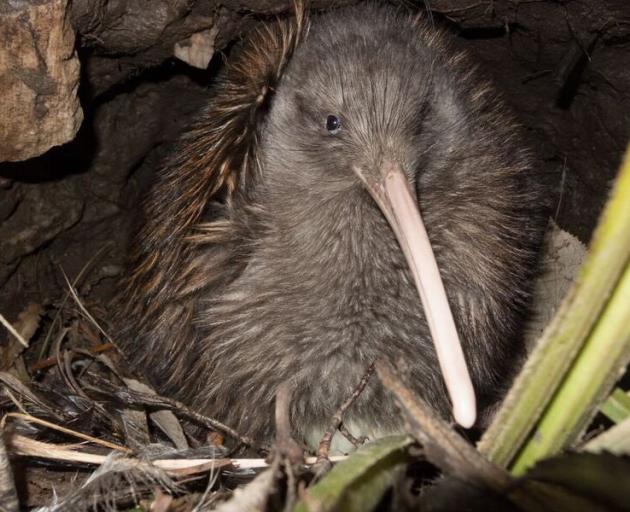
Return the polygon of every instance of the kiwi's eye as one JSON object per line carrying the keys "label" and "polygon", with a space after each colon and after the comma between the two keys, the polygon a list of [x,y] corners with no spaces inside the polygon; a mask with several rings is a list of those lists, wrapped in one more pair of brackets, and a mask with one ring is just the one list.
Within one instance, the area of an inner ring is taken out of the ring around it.
{"label": "kiwi's eye", "polygon": [[340,131],[341,127],[341,122],[339,118],[337,116],[333,115],[328,115],[326,121],[326,128],[329,133],[333,135],[338,133]]}

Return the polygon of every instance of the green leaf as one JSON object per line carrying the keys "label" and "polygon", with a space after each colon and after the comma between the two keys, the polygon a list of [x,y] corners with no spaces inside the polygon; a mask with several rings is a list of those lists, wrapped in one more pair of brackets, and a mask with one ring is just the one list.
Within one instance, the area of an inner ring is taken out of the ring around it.
{"label": "green leaf", "polygon": [[306,495],[297,504],[293,512],[307,512],[312,509],[321,512],[340,510],[347,512],[368,512],[376,507],[386,491],[392,484],[402,468],[404,468],[409,459],[408,449],[415,441],[409,436],[392,436],[382,438],[361,447],[347,459],[339,463],[318,483],[306,491]]}
{"label": "green leaf", "polygon": [[[630,510],[628,491],[630,487],[630,458],[615,456],[611,454],[572,453],[539,462],[522,477],[512,483],[508,488],[501,490],[485,485],[481,482],[473,482],[450,476],[438,480],[434,485],[424,488],[420,496],[419,511],[448,512],[463,510],[470,512],[595,512],[626,511]],[[521,500],[523,496],[529,497],[526,503]]]}
{"label": "green leaf", "polygon": [[630,489],[630,458],[617,456],[610,454],[572,453],[563,456],[545,460],[538,463],[515,485],[526,490],[542,504],[540,510],[569,512],[605,512],[615,510],[629,510],[628,489]]}
{"label": "green leaf", "polygon": [[628,418],[630,418],[630,396],[626,392],[619,388],[617,388],[603,404],[600,409],[602,413],[612,421],[616,423],[619,423]]}

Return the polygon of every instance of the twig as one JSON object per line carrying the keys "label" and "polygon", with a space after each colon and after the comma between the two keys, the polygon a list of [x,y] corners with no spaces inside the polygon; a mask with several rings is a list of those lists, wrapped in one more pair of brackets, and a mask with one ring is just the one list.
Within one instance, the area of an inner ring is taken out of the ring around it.
{"label": "twig", "polygon": [[453,475],[464,480],[485,484],[496,490],[503,491],[511,484],[511,478],[507,472],[489,462],[443,420],[433,410],[425,401],[408,389],[389,364],[379,361],[376,365],[378,375],[383,385],[395,395],[400,408],[406,419],[410,428],[409,432],[421,443],[427,459],[446,473]]}
{"label": "twig", "polygon": [[406,387],[390,365],[382,361],[378,361],[375,366],[382,384],[395,395],[399,406],[407,421],[409,433],[420,442],[426,459],[445,473],[463,481],[473,483],[481,488],[486,487],[503,495],[518,506],[518,510],[533,511],[543,510],[544,506],[539,500],[537,495],[524,487],[514,486],[511,476],[503,469],[489,461],[433,411],[430,405]]}
{"label": "twig", "polygon": [[[7,372],[0,372],[0,383],[4,384],[6,392],[10,389],[14,391],[43,410],[51,412],[56,416],[59,416],[49,405],[45,403],[15,376]],[[20,409],[20,406],[15,405]]]}
{"label": "twig", "polygon": [[567,157],[565,156],[562,168],[561,181],[560,185],[559,196],[555,212],[554,219],[557,223],[558,215],[559,215],[565,188],[566,174],[567,167],[566,166],[567,161]]}
{"label": "twig", "polygon": [[101,333],[107,340],[113,344],[113,340],[99,324],[89,312],[83,304],[76,291],[74,287],[69,280],[66,274],[62,271],[62,275],[68,287],[71,296],[81,311],[84,315]]}
{"label": "twig", "polygon": [[432,8],[431,10],[445,15],[475,9],[484,6],[488,7],[492,5],[492,1],[486,2],[483,1],[455,8],[446,9]]}
{"label": "twig", "polygon": [[343,415],[361,394],[366,386],[375,369],[374,362],[367,369],[361,380],[351,395],[339,408],[333,416],[331,424],[325,432],[319,443],[318,449],[317,462],[324,464],[328,457],[333,436],[340,426],[343,420]]}
{"label": "twig", "polygon": [[[241,435],[233,429],[217,420],[201,414],[194,411],[184,404],[174,399],[115,387],[109,382],[104,379],[98,379],[103,386],[100,390],[90,385],[89,389],[94,392],[103,393],[105,388],[108,388],[108,392],[119,400],[128,405],[137,405],[169,410],[185,418],[211,429],[218,430],[228,435],[243,445],[255,447],[259,445],[250,437]],[[268,451],[268,447],[261,447],[263,450]]]}
{"label": "twig", "polygon": [[0,510],[8,512],[17,512],[19,508],[18,496],[16,491],[13,473],[9,459],[3,436],[0,436]]}
{"label": "twig", "polygon": [[[14,433],[10,438],[9,445],[11,452],[25,456],[37,457],[46,459],[99,465],[105,462],[109,455],[77,450],[74,446],[56,444],[39,441]],[[189,459],[181,458],[151,460],[152,464],[168,472],[183,475],[196,473],[229,466],[236,469],[257,469],[269,467],[269,463],[264,458],[222,458],[218,459],[208,458],[195,458]],[[313,465],[316,461],[316,457],[308,457],[304,460],[306,465]],[[345,460],[348,456],[333,456],[330,461],[337,462]]]}
{"label": "twig", "polygon": [[24,347],[28,348],[29,346],[28,342],[24,339],[20,333],[8,322],[2,314],[0,314],[0,322]]}
{"label": "twig", "polygon": [[[62,311],[65,306],[70,295],[70,291],[66,291],[63,299],[53,318],[52,322],[40,349],[39,354],[40,359],[44,356],[47,350],[53,330],[60,317]],[[112,243],[108,242],[98,249],[92,257],[86,262],[72,282],[72,286],[76,286],[88,268],[100,255]],[[61,270],[63,274],[63,269],[61,269]]]}
{"label": "twig", "polygon": [[343,422],[339,426],[339,432],[356,448],[362,445],[370,439],[366,436],[361,436],[360,438],[356,438],[345,426]]}
{"label": "twig", "polygon": [[25,421],[41,425],[73,436],[114,450],[126,453],[133,453],[130,449],[86,434],[67,428],[27,414],[19,413],[7,413],[2,419],[0,426],[4,429],[7,418],[18,418]]}
{"label": "twig", "polygon": [[[15,454],[54,460],[101,465],[108,459],[108,455],[80,451],[72,447],[38,441],[21,435],[13,434],[9,441],[9,446]],[[236,465],[236,460],[222,458],[220,459],[160,459],[149,461],[149,463],[172,474],[185,476],[223,467]],[[136,459],[140,465],[147,462],[140,459]]]}
{"label": "twig", "polygon": [[[39,361],[35,363],[30,367],[30,371],[33,372],[48,368],[57,364],[58,360],[58,356],[52,356],[45,359]],[[93,355],[97,354],[113,349],[115,346],[110,342],[106,342],[90,348],[87,350]]]}
{"label": "twig", "polygon": [[28,413],[21,402],[14,396],[11,390],[8,386],[5,385],[5,387],[4,391],[7,396],[19,411],[23,414],[28,415]]}
{"label": "twig", "polygon": [[[62,355],[60,351],[60,343],[55,343],[54,352],[57,359],[57,366],[60,374],[67,387],[79,396],[92,402],[91,406],[94,412],[105,421],[111,421],[111,416],[102,404],[91,399],[83,389],[75,377],[72,368],[72,362],[73,352],[70,350],[64,350]],[[59,338],[61,341],[62,337]]]}

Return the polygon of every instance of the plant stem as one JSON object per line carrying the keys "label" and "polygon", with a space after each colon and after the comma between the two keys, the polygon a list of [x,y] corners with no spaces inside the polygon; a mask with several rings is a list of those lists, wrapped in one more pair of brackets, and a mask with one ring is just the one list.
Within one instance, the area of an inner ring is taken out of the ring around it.
{"label": "plant stem", "polygon": [[578,275],[574,285],[545,331],[516,380],[496,417],[478,445],[479,450],[497,465],[507,467],[521,448],[570,368],[612,292],[630,257],[630,170],[630,147],[612,193],[595,232],[588,256]]}
{"label": "plant stem", "polygon": [[558,392],[554,396],[537,428],[517,457],[512,472],[516,475],[521,475],[538,460],[550,456],[575,443],[597,411],[599,403],[605,399],[630,360],[630,263],[626,269],[613,295]]}

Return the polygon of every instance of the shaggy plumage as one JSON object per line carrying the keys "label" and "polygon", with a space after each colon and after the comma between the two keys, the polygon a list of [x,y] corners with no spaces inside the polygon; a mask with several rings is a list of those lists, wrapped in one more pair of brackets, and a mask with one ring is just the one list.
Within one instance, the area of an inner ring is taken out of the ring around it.
{"label": "shaggy plumage", "polygon": [[[148,372],[160,389],[262,441],[273,434],[273,403],[277,386],[288,379],[296,386],[291,411],[295,435],[305,439],[324,427],[335,409],[351,392],[370,363],[379,358],[406,362],[406,382],[446,416],[450,407],[421,306],[404,257],[389,224],[352,169],[354,165],[375,166],[385,157],[399,162],[417,194],[482,408],[498,400],[520,351],[517,333],[527,299],[530,275],[544,222],[542,195],[522,135],[494,89],[464,53],[452,49],[445,35],[406,14],[370,4],[319,14],[309,24],[300,10],[294,20],[266,25],[231,58],[215,86],[212,98],[157,179],[144,206],[146,221],[136,239],[131,268],[124,290],[119,339],[136,368]],[[345,419],[367,433],[400,429],[400,419],[392,400],[374,378]],[[326,129],[330,114],[342,121],[338,134]]]}

